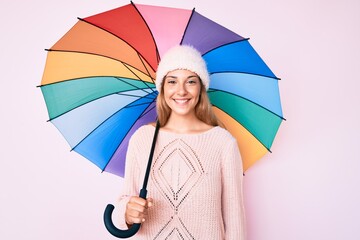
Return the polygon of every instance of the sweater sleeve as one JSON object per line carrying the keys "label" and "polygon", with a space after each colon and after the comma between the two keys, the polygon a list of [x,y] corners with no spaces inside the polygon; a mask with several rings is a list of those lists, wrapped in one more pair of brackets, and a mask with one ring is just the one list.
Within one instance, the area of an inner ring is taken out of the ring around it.
{"label": "sweater sleeve", "polygon": [[124,181],[122,187],[121,193],[116,205],[113,216],[113,222],[118,225],[120,229],[128,229],[127,225],[125,221],[125,216],[126,206],[131,196],[137,196],[139,189],[139,182],[137,181],[139,178],[139,168],[138,163],[136,157],[137,145],[135,140],[131,138],[128,148],[126,158],[125,172]]}
{"label": "sweater sleeve", "polygon": [[229,240],[234,239],[241,240],[245,240],[245,216],[243,198],[243,169],[241,157],[235,138],[231,142],[224,150],[224,158],[222,161],[222,211],[225,230],[225,239]]}

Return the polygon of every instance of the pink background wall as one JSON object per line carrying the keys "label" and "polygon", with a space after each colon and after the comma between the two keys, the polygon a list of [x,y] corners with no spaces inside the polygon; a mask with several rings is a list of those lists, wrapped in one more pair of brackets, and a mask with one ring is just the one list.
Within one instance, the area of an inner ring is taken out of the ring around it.
{"label": "pink background wall", "polygon": [[[278,0],[269,1],[261,0],[246,1],[236,0],[211,1],[207,0],[189,1],[166,0],[138,1],[134,2],[185,8],[196,7],[197,11],[246,37],[251,37],[250,41],[277,76],[282,78],[280,84],[284,115],[288,119],[281,127],[272,149],[273,153],[269,154],[246,173],[245,186],[248,236],[248,240],[302,240],[306,239],[351,240],[360,239],[359,219],[360,215],[360,159],[358,153],[360,146],[359,70],[360,66],[360,0],[306,0],[300,1]],[[102,221],[102,214],[106,204],[115,200],[122,185],[122,179],[109,174],[101,174],[97,168],[75,153],[70,153],[67,143],[52,125],[46,122],[47,114],[40,90],[36,87],[40,82],[46,57],[45,48],[49,48],[77,21],[76,17],[84,17],[128,3],[124,0],[89,1],[69,0],[56,1],[36,0],[31,1],[9,0],[0,0],[1,39],[1,82],[0,107],[1,111],[0,144],[0,239],[62,239],[115,239],[105,231]]]}

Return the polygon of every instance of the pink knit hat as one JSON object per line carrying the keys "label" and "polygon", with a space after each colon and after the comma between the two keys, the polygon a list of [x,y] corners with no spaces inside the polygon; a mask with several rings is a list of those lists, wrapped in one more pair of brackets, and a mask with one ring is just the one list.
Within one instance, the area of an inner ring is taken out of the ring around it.
{"label": "pink knit hat", "polygon": [[156,88],[160,94],[163,79],[167,74],[168,72],[179,69],[183,69],[191,71],[197,74],[201,80],[207,91],[209,87],[210,79],[209,74],[207,70],[206,64],[200,52],[193,47],[188,45],[178,45],[173,47],[166,52],[163,56],[158,66],[156,74]]}

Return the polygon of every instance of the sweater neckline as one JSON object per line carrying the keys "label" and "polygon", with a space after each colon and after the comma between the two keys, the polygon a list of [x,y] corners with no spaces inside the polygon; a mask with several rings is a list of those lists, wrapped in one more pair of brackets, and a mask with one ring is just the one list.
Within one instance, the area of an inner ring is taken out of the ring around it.
{"label": "sweater neckline", "polygon": [[[221,127],[219,126],[215,126],[207,130],[197,133],[178,133],[164,130],[160,128],[159,131],[159,133],[162,133],[170,135],[181,136],[200,136],[205,135],[214,131],[219,128]],[[150,124],[146,126],[149,126],[154,129],[156,127]]]}

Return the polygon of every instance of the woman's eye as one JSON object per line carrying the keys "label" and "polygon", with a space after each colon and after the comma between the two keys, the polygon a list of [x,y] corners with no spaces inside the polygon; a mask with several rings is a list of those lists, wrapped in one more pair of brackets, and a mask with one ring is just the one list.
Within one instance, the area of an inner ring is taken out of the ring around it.
{"label": "woman's eye", "polygon": [[193,79],[189,80],[188,79],[188,84],[191,84],[192,85],[197,83],[197,81]]}
{"label": "woman's eye", "polygon": [[168,80],[167,83],[170,84],[175,84],[177,82],[174,80]]}

